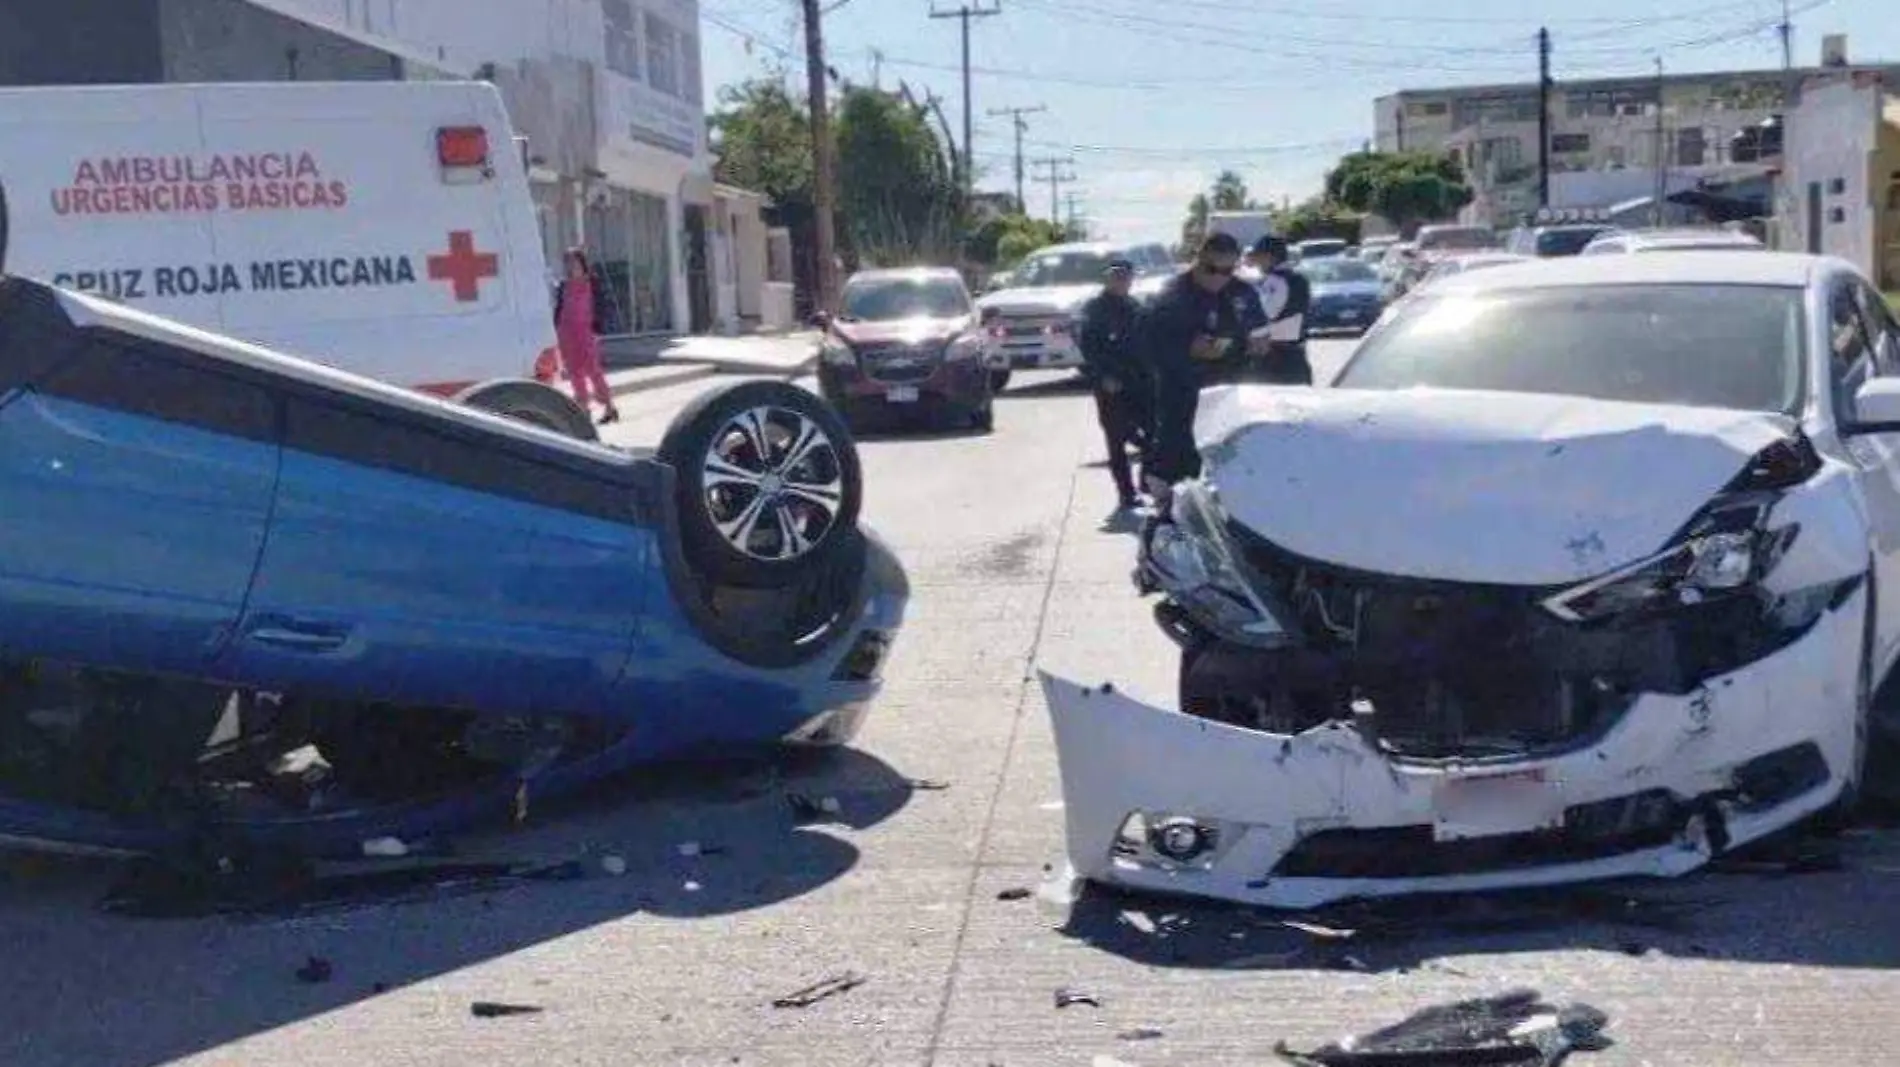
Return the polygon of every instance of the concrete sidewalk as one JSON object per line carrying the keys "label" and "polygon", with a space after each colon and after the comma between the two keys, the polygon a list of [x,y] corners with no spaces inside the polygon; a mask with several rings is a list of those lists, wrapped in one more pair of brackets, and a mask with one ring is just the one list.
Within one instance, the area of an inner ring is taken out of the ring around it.
{"label": "concrete sidewalk", "polygon": [[781,334],[758,334],[733,337],[715,336],[691,336],[649,339],[636,338],[603,342],[609,369],[608,379],[616,395],[660,388],[716,374],[796,378],[809,372],[816,362],[819,334],[815,331],[804,330]]}

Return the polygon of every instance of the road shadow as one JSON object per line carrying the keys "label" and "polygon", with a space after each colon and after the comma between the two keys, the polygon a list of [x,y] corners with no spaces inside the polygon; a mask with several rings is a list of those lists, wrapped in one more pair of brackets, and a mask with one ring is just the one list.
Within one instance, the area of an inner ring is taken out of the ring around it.
{"label": "road shadow", "polygon": [[1030,399],[1069,395],[1083,395],[1089,392],[1088,381],[1077,372],[1065,376],[1053,377],[1043,380],[1013,385],[1005,391],[996,395],[998,401],[1017,399]]}
{"label": "road shadow", "polygon": [[1424,969],[1460,974],[1459,957],[1584,950],[1641,958],[1686,958],[1852,969],[1900,969],[1900,835],[1890,833],[1856,835],[1841,847],[1839,869],[1779,870],[1771,862],[1748,874],[1712,869],[1676,880],[1607,883],[1547,890],[1419,897],[1292,913],[1086,887],[1074,902],[1060,934],[1142,965],[1159,968],[1400,973]]}
{"label": "road shadow", "polygon": [[[842,832],[877,825],[937,784],[909,778],[876,758],[848,750],[666,767],[539,806],[525,827],[473,835],[457,841],[456,854],[568,862],[570,877],[426,892],[403,900],[308,913],[157,920],[106,914],[97,904],[126,865],[107,861],[9,857],[0,870],[0,933],[11,964],[0,973],[0,1062],[23,1067],[85,1063],[150,1064],[181,1058],[594,928],[647,914],[672,920],[711,920],[787,901],[833,882],[857,866],[860,853]],[[534,1003],[536,988],[484,990],[483,999]]]}

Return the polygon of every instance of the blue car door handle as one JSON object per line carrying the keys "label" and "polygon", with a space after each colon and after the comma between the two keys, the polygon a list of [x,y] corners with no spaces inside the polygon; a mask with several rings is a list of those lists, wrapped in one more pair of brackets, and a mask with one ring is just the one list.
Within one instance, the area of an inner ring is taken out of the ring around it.
{"label": "blue car door handle", "polygon": [[324,652],[337,650],[344,646],[348,639],[347,632],[331,629],[300,628],[294,625],[267,625],[252,630],[248,636],[256,642],[295,651],[308,652]]}

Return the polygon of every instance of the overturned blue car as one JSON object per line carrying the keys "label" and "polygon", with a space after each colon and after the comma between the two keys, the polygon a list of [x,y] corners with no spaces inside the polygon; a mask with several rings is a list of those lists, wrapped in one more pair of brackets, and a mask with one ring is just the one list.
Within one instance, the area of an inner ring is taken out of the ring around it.
{"label": "overturned blue car", "polygon": [[369,836],[429,836],[645,762],[780,743],[835,745],[851,739],[872,697],[909,593],[902,568],[872,532],[860,528],[861,468],[847,428],[820,398],[786,383],[750,381],[712,391],[678,414],[656,451],[625,451],[598,444],[586,419],[566,418],[559,396],[533,381],[486,383],[456,403],[406,391],[3,273],[0,257],[0,844],[109,853],[155,853],[204,834],[319,854],[353,852]]}

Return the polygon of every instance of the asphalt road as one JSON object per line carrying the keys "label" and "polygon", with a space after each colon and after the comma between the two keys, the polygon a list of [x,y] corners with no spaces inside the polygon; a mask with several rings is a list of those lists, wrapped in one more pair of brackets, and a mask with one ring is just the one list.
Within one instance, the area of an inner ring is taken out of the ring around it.
{"label": "asphalt road", "polygon": [[[294,922],[147,921],[101,915],[92,907],[111,871],[88,863],[11,863],[0,886],[0,1064],[213,1064],[858,1065],[1261,1064],[1282,1039],[1301,1047],[1393,1021],[1430,1003],[1526,986],[1608,1011],[1616,1048],[1573,1060],[1579,1065],[1890,1064],[1900,1029],[1900,851],[1881,833],[1850,839],[1845,870],[1791,878],[1704,874],[1653,891],[1702,908],[1666,930],[1597,915],[1528,924],[1517,910],[1485,912],[1494,929],[1448,928],[1469,910],[1438,904],[1419,925],[1387,937],[1323,944],[1235,909],[1088,894],[1075,905],[997,895],[1040,885],[1061,850],[1061,808],[1051,733],[1032,672],[1038,667],[1168,700],[1174,660],[1127,583],[1133,540],[1111,517],[1113,494],[1087,397],[1057,380],[1029,375],[1001,401],[994,435],[928,434],[865,440],[868,520],[896,546],[916,583],[912,615],[890,665],[889,687],[856,747],[821,759],[686,770],[643,777],[475,843],[511,855],[622,857],[627,873],[380,907]],[[627,399],[621,440],[653,442],[673,409],[713,381]],[[854,970],[866,983],[804,1009],[771,1007],[774,998]],[[794,826],[787,791],[839,801],[830,824]],[[542,1013],[480,1020],[468,1009],[481,999],[539,1006]],[[293,974],[312,955],[332,964],[329,981],[306,985]],[[1090,992],[1101,1006],[1054,1007],[1061,987]],[[1347,347],[1328,343],[1319,354],[1324,374]]]}

